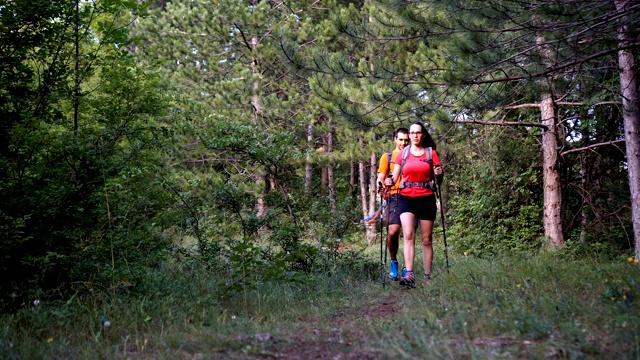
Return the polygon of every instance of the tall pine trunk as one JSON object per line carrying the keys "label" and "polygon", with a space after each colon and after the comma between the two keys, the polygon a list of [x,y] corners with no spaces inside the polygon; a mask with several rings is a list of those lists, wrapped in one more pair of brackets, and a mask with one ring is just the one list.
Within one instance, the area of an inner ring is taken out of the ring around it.
{"label": "tall pine trunk", "polygon": [[[327,175],[329,195],[330,200],[331,210],[332,216],[337,216],[336,194],[335,179],[335,162],[331,156],[328,158],[330,158],[327,170]],[[327,136],[328,154],[331,155],[334,150],[334,139],[333,128],[329,120],[330,127]]]}
{"label": "tall pine trunk", "polygon": [[311,163],[311,155],[314,149],[313,138],[313,122],[310,122],[307,127],[306,131],[307,143],[307,150],[305,162],[305,179],[304,186],[306,194],[311,194],[311,190],[313,177],[313,166]]}
{"label": "tall pine trunk", "polygon": [[357,184],[358,176],[358,164],[355,162],[351,162],[350,165],[350,195],[352,203],[355,207],[357,204],[357,194],[358,182]]}
{"label": "tall pine trunk", "polygon": [[[631,32],[633,30],[628,22],[623,22],[618,31],[619,48],[618,55],[623,113],[625,138],[626,142],[626,153],[631,200],[633,229],[635,244],[635,260],[640,260],[640,117],[638,89],[636,66],[634,55],[628,45],[632,43],[634,39]],[[616,9],[620,12],[624,12],[625,8],[630,5],[630,0],[615,0]]]}
{"label": "tall pine trunk", "polygon": [[[256,169],[253,176],[257,189],[256,200],[257,198],[256,207],[256,216],[260,218],[265,216],[267,212],[267,205],[265,199],[266,193],[268,190],[266,183],[267,174],[263,166]],[[259,89],[259,82],[255,81],[253,84],[253,94],[251,99],[251,103],[254,108],[253,119],[253,123],[257,131],[261,131],[260,124],[258,120],[263,111],[262,109],[261,100],[258,93]],[[254,57],[251,63],[252,72],[257,74],[260,71],[257,69],[258,61],[257,57]],[[251,40],[251,45],[253,49],[257,49],[258,40],[255,36]]]}
{"label": "tall pine trunk", "polygon": [[[359,171],[361,204],[363,213],[363,218],[365,218],[372,214],[376,211],[375,206],[375,188],[373,198],[371,195],[371,185],[370,174],[367,174],[367,163],[364,161],[359,161],[358,166]],[[376,241],[376,227],[374,223],[373,225],[365,225],[366,233],[366,240],[370,245]],[[364,141],[361,140],[361,146],[364,147]],[[372,183],[375,185],[375,176]],[[373,156],[375,162],[375,153]]]}
{"label": "tall pine trunk", "polygon": [[369,190],[368,188],[369,196],[369,212],[372,213],[376,211],[376,198],[377,194],[376,192],[377,184],[376,186],[377,176],[377,158],[375,153],[372,153],[370,157],[369,176]]}
{"label": "tall pine trunk", "polygon": [[76,135],[78,131],[79,107],[79,100],[81,95],[80,86],[81,79],[80,78],[80,42],[79,35],[80,29],[79,6],[79,0],[75,0],[75,5],[74,30],[75,62],[74,78],[73,99],[73,129]]}
{"label": "tall pine trunk", "polygon": [[544,94],[541,103],[541,123],[546,126],[542,136],[542,152],[544,208],[543,212],[544,230],[547,241],[547,248],[554,249],[561,247],[564,242],[562,227],[562,200],[560,176],[558,166],[557,118],[554,101],[551,94]]}
{"label": "tall pine trunk", "polygon": [[[563,216],[562,215],[562,202],[561,185],[559,168],[558,121],[554,93],[553,78],[548,78],[548,92],[542,95],[540,107],[541,115],[541,124],[545,126],[542,135],[542,156],[543,178],[543,217],[544,231],[548,249],[556,249],[560,247],[564,244],[564,239],[562,229]],[[551,66],[554,62],[554,56],[553,52],[545,43],[544,37],[538,36],[535,41],[540,48],[540,52],[544,64]]]}

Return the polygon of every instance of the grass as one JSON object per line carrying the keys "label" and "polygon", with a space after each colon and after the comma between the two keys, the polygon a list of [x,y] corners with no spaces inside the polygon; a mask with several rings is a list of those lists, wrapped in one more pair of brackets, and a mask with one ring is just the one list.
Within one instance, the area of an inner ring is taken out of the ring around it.
{"label": "grass", "polygon": [[393,347],[400,353],[409,346],[417,352],[439,349],[438,355],[447,358],[546,358],[550,357],[571,358],[637,358],[640,354],[638,345],[640,305],[637,298],[639,273],[637,264],[621,262],[617,264],[588,261],[567,261],[552,257],[536,257],[523,259],[501,259],[492,261],[466,258],[456,259],[456,267],[419,296],[410,296],[403,306],[414,309],[398,330],[408,334]]}
{"label": "grass", "polygon": [[[83,289],[65,302],[39,299],[39,305],[27,304],[18,313],[0,315],[0,359],[71,359],[82,358],[101,359],[190,359],[323,358],[395,359],[422,358],[464,359],[563,358],[578,359],[601,358],[640,359],[640,265],[626,261],[566,260],[554,255],[485,259],[451,255],[449,272],[436,272],[431,287],[406,290],[392,282],[383,287],[379,278],[374,279],[364,270],[335,269],[323,273],[309,275],[304,283],[265,283],[223,299],[216,296],[217,280],[213,272],[168,265],[149,274],[145,283],[116,294],[106,294]],[[371,247],[369,256],[378,262],[377,248]]]}

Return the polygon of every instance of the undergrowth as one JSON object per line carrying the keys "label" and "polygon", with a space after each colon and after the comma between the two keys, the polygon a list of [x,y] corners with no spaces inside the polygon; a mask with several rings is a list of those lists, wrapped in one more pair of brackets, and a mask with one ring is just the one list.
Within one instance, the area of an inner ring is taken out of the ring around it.
{"label": "undergrowth", "polygon": [[[441,248],[436,247],[435,275],[431,287],[402,290],[396,281],[382,286],[379,271],[379,247],[373,246],[362,251],[351,251],[333,256],[321,266],[300,274],[298,281],[265,281],[234,291],[232,296],[220,296],[221,273],[193,263],[167,263],[145,275],[144,282],[119,293],[84,290],[64,301],[38,298],[18,311],[0,316],[0,359],[49,358],[151,358],[155,359],[274,358],[302,358],[311,355],[354,358],[609,358],[634,359],[640,356],[640,266],[625,259],[601,261],[591,259],[571,260],[552,254],[487,259],[450,255],[451,268],[446,273]],[[313,351],[329,352],[320,355]]]}

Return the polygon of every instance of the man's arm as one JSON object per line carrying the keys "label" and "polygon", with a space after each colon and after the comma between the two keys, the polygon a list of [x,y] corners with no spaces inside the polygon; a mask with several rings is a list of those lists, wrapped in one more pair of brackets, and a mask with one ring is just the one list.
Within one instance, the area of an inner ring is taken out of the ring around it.
{"label": "man's arm", "polygon": [[[386,175],[388,172],[390,164],[388,164],[387,157],[388,157],[387,152],[380,157],[378,170],[377,177],[377,184],[382,184],[382,188],[385,188],[385,181]],[[379,191],[382,189],[378,189]]]}

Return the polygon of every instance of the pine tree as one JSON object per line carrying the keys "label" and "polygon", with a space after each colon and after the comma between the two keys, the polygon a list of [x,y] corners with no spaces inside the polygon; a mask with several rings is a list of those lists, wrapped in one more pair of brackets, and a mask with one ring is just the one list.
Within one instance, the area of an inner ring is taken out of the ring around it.
{"label": "pine tree", "polygon": [[[173,1],[154,11],[153,20],[137,23],[137,32],[143,39],[139,57],[161,64],[171,91],[177,95],[180,111],[189,117],[187,124],[192,131],[184,141],[193,145],[190,149],[183,149],[178,160],[190,176],[200,179],[200,183],[219,188],[226,184],[234,184],[253,199],[253,211],[243,208],[241,226],[246,235],[253,236],[280,212],[274,199],[284,202],[291,221],[296,222],[292,193],[298,186],[303,189],[305,180],[298,175],[301,157],[305,155],[307,196],[317,195],[313,185],[314,167],[331,166],[332,156],[321,152],[323,135],[332,133],[326,126],[328,119],[322,109],[323,103],[310,94],[309,81],[281,58],[282,38],[287,33],[301,42],[314,41],[317,23],[324,21],[320,14],[327,10],[315,7],[311,1],[277,2],[220,1],[208,2]],[[215,214],[226,211],[224,204],[212,209],[211,191],[203,185],[197,192],[185,183],[183,193],[188,193],[204,222],[216,222]],[[230,226],[220,230],[226,235],[238,232]],[[335,202],[335,194],[331,193],[331,203]]]}
{"label": "pine tree", "polygon": [[[616,44],[617,18],[633,14],[633,6],[626,7],[623,14],[616,12],[610,3],[596,1],[592,2],[569,3],[556,1],[542,1],[525,4],[497,2],[461,2],[448,8],[452,13],[460,14],[450,27],[462,34],[464,41],[453,48],[461,66],[448,75],[458,83],[477,89],[469,99],[478,103],[467,105],[457,117],[463,121],[475,121],[483,117],[481,108],[489,105],[502,110],[497,116],[509,116],[508,111],[530,107],[540,109],[540,125],[542,129],[542,153],[545,233],[550,249],[563,246],[565,236],[563,225],[566,207],[563,206],[561,173],[564,160],[560,157],[561,147],[573,146],[566,141],[567,124],[575,122],[587,123],[585,118],[576,117],[575,107],[587,107],[592,112],[600,106],[614,107],[618,99],[609,91],[606,101],[592,96],[591,88],[603,86],[585,79],[612,76],[610,64]],[[491,91],[499,84],[504,84],[502,92]],[[602,145],[610,144],[611,138],[600,140]],[[609,121],[605,117],[599,121]],[[597,142],[589,147],[598,146]]]}
{"label": "pine tree", "polygon": [[[345,146],[340,150],[357,163],[357,176],[359,180],[361,209],[365,217],[376,211],[376,175],[378,157],[393,146],[389,140],[395,128],[413,121],[413,113],[405,101],[415,89],[386,80],[391,78],[391,74],[401,67],[406,58],[404,52],[400,51],[387,41],[388,32],[395,33],[391,27],[381,24],[390,21],[384,10],[371,1],[355,3],[343,8],[338,7],[322,25],[330,39],[321,38],[310,46],[302,46],[291,41],[285,43],[284,54],[293,67],[311,74],[311,86],[315,94],[326,103],[325,107],[340,133],[345,134]],[[370,243],[376,238],[374,226],[368,226],[366,237]],[[386,59],[380,54],[392,54],[393,59]]]}
{"label": "pine tree", "polygon": [[[542,170],[545,181],[541,189],[545,194],[543,221],[548,248],[558,248],[564,244],[567,229],[563,227],[567,206],[563,205],[561,177],[566,160],[561,157],[562,149],[571,148],[580,149],[579,142],[566,142],[567,127],[578,123],[589,127],[589,115],[598,114],[601,107],[612,109],[619,103],[616,93],[606,87],[614,73],[611,64],[618,47],[617,33],[622,19],[628,24],[635,24],[637,2],[629,2],[617,13],[612,2],[591,1],[567,2],[544,0],[527,3],[495,1],[427,1],[413,2],[388,0],[366,2],[361,10],[354,7],[335,12],[333,23],[345,42],[354,44],[346,51],[327,52],[323,49],[291,54],[287,58],[297,60],[301,68],[312,68],[324,77],[330,76],[335,80],[318,82],[316,92],[332,103],[347,122],[359,126],[371,126],[376,118],[409,119],[416,116],[442,130],[445,124],[476,124],[533,128],[542,130]],[[612,138],[592,139],[588,150],[618,142],[619,133]],[[627,38],[625,49],[637,49],[637,44]],[[367,49],[376,49],[375,56],[366,57]],[[585,107],[587,118],[576,118]],[[598,118],[596,122],[606,122],[608,118]]]}

